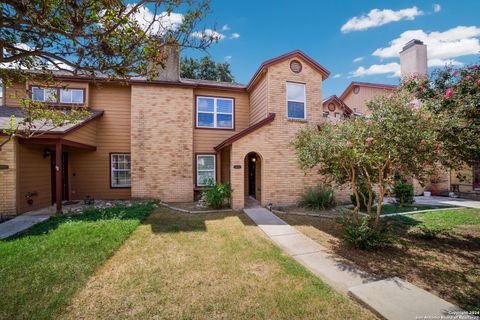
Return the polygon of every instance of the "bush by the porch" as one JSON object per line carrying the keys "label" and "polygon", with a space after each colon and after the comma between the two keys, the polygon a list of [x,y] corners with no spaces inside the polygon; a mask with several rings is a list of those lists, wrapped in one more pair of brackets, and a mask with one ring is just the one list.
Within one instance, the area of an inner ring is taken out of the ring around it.
{"label": "bush by the porch", "polygon": [[202,192],[202,199],[206,204],[208,206],[214,209],[220,209],[224,207],[229,207],[231,196],[233,191],[229,183],[224,184],[220,183],[216,183],[213,179],[208,179],[206,188]]}

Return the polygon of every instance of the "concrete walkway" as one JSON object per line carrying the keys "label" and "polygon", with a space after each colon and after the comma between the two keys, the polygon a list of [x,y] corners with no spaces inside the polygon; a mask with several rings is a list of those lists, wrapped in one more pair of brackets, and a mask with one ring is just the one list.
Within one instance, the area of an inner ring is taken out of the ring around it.
{"label": "concrete walkway", "polygon": [[49,219],[52,214],[49,210],[42,209],[40,210],[34,211],[23,214],[16,217],[0,224],[0,239],[4,239],[14,235],[29,228],[38,223]]}
{"label": "concrete walkway", "polygon": [[[7,221],[0,224],[0,240],[7,238],[25,230],[31,227],[36,224],[46,220],[50,218],[56,211],[56,208],[53,204],[52,206],[24,213],[12,219]],[[63,207],[65,213],[82,205],[79,201],[77,204],[65,205]]]}
{"label": "concrete walkway", "polygon": [[320,245],[291,226],[269,211],[264,208],[252,208],[244,210],[247,215],[270,237],[274,243],[284,250],[288,254],[294,258],[313,273],[320,277],[331,286],[342,293],[347,294],[349,288],[355,286],[373,281],[373,277],[349,265],[337,261],[325,252],[325,248]]}
{"label": "concrete walkway", "polygon": [[[461,312],[462,310],[454,305],[431,294],[405,281],[395,278],[378,281],[371,275],[339,260],[339,258],[327,253],[324,247],[298,231],[265,208],[250,208],[243,210],[267,235],[273,242],[318,277],[341,293],[350,295],[366,306],[380,317],[394,320],[413,319],[417,316],[428,316],[432,317],[452,316],[452,312]],[[465,319],[476,319],[473,317]]]}

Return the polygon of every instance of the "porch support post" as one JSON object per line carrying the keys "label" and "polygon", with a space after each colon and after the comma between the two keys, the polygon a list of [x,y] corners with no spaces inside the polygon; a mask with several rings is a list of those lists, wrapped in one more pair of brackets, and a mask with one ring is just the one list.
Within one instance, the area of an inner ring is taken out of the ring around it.
{"label": "porch support post", "polygon": [[63,186],[62,177],[62,144],[59,140],[56,144],[55,153],[55,177],[56,181],[55,185],[56,203],[56,209],[57,213],[61,213],[62,211],[62,184]]}

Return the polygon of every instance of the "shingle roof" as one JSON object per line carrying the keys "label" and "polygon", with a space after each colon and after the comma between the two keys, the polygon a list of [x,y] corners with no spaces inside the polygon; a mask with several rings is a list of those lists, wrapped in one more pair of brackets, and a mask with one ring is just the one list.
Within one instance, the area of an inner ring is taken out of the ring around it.
{"label": "shingle roof", "polygon": [[[46,126],[38,132],[47,132],[52,133],[63,134],[67,133],[76,128],[81,126],[94,119],[102,115],[104,111],[100,110],[88,109],[90,116],[73,124],[66,125],[61,127]],[[0,106],[0,130],[9,128],[10,118],[13,114],[17,123],[23,119],[22,107]],[[39,126],[43,124],[43,122],[38,124]]]}

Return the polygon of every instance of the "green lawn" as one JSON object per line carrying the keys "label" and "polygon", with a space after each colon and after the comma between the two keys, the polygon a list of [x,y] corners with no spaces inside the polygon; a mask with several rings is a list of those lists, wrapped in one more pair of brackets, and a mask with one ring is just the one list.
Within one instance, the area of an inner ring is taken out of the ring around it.
{"label": "green lawn", "polygon": [[22,234],[10,239],[0,241],[0,296],[1,302],[0,319],[45,319],[54,318],[70,300],[77,291],[84,286],[88,279],[125,240],[140,223],[153,209],[153,203],[144,203],[128,207],[118,207],[101,210],[91,210],[82,215],[54,217],[33,227]]}
{"label": "green lawn", "polygon": [[64,319],[277,319],[371,319],[375,317],[352,300],[337,293],[289,257],[285,255],[242,213],[184,214],[161,207],[155,210],[108,261],[104,264],[73,299],[59,318]]}
{"label": "green lawn", "polygon": [[418,225],[422,224],[429,228],[451,230],[461,226],[463,227],[468,226],[478,226],[480,229],[480,209],[472,209],[467,208],[463,209],[433,211],[403,216],[390,217],[388,219],[401,222],[406,225]]}
{"label": "green lawn", "polygon": [[[419,211],[435,209],[439,209],[448,208],[452,206],[439,205],[439,206],[420,204],[415,204],[408,206],[401,207],[395,204],[383,204],[382,207],[382,214],[404,213],[405,212]],[[376,207],[372,209],[372,210],[376,210]]]}

